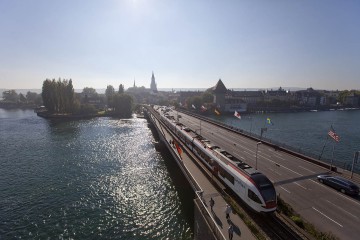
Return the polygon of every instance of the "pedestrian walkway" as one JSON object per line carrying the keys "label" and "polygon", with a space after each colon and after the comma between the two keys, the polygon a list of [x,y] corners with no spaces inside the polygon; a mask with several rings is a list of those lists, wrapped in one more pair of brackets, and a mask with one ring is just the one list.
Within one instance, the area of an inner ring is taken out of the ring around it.
{"label": "pedestrian walkway", "polygon": [[[171,148],[170,150],[177,154],[182,161],[184,166],[187,170],[193,177],[202,190],[202,201],[206,206],[209,213],[212,217],[216,224],[220,229],[225,239],[229,239],[229,235],[228,230],[231,224],[233,231],[233,240],[244,239],[250,240],[252,239],[256,239],[249,229],[242,220],[239,216],[231,212],[229,219],[226,219],[226,214],[225,212],[227,204],[225,200],[217,189],[213,186],[212,181],[208,179],[205,175],[195,163],[189,153],[184,149],[180,151],[181,155],[180,157],[179,152],[173,144],[169,144],[170,142],[174,141],[172,135],[163,128],[162,128],[165,138],[167,142]],[[211,197],[214,201],[213,211],[211,210],[210,203]]]}

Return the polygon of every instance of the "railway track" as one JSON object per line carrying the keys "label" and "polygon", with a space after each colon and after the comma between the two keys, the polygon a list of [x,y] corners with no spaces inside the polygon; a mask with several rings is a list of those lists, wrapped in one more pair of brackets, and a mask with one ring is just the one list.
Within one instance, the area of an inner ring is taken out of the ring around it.
{"label": "railway track", "polygon": [[[220,179],[213,179],[213,176],[208,168],[198,159],[192,153],[190,149],[188,149],[186,145],[182,144],[182,149],[186,150],[196,164],[209,179],[212,179],[214,184],[223,194],[232,199],[232,205],[235,204],[237,208],[241,209],[242,213],[246,215],[246,218],[251,220],[257,228],[259,230],[262,232],[266,239],[283,240],[301,240],[308,239],[306,236],[300,233],[292,226],[285,221],[283,219],[280,215],[275,212],[271,214],[257,213],[250,209],[246,205],[239,197],[234,194],[231,189],[225,188]],[[169,130],[165,123],[163,126]],[[179,138],[177,142],[181,142]],[[174,135],[175,139],[177,137]]]}

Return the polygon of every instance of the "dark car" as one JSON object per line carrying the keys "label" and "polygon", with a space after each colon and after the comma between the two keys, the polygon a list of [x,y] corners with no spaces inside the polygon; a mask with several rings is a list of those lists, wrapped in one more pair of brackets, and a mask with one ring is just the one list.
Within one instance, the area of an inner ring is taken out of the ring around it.
{"label": "dark car", "polygon": [[355,184],[352,182],[348,180],[338,176],[324,175],[320,175],[318,176],[317,177],[318,181],[325,184],[330,186],[342,192],[350,195],[358,195],[359,193],[359,187]]}

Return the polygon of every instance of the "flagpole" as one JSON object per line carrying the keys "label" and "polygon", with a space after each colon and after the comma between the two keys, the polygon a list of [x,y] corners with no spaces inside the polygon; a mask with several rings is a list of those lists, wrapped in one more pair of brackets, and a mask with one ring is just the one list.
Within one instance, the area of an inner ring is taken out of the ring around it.
{"label": "flagpole", "polygon": [[320,160],[324,151],[324,149],[329,138],[329,136],[327,136],[322,149],[321,154],[320,154],[318,159]]}
{"label": "flagpole", "polygon": [[334,156],[335,142],[333,144],[332,157],[330,165],[330,171],[332,171],[332,168]]}
{"label": "flagpole", "polygon": [[254,118],[250,117],[251,119],[250,132],[250,137],[252,134],[252,127],[253,119]]}

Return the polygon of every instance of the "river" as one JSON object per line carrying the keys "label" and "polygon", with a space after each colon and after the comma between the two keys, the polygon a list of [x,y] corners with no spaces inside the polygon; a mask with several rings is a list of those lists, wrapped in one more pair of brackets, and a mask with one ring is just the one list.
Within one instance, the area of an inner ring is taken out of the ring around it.
{"label": "river", "polygon": [[39,117],[31,110],[0,110],[0,239],[171,239],[191,239],[193,209],[191,192],[182,175],[176,171],[170,156],[155,152],[153,137],[145,119],[132,119],[122,120],[110,118],[97,118],[86,120],[59,122],[50,121]]}

